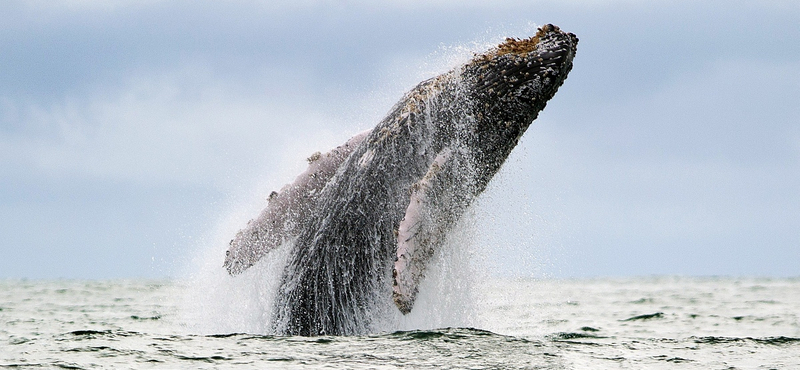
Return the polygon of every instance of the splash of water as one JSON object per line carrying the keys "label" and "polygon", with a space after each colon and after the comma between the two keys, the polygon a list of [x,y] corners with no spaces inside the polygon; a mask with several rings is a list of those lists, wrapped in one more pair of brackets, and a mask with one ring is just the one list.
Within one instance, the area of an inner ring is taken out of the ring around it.
{"label": "splash of water", "polygon": [[[252,267],[236,277],[230,276],[221,265],[220,258],[227,244],[221,236],[199,253],[190,264],[192,270],[181,283],[180,321],[187,333],[208,334],[232,333],[275,334],[272,323],[275,299],[293,240],[268,254]],[[447,327],[481,327],[483,323],[478,313],[481,303],[475,291],[478,282],[486,277],[487,273],[480,257],[483,253],[475,242],[478,229],[475,224],[475,211],[471,211],[459,222],[441,249],[437,251],[430,263],[413,311],[407,315],[402,314],[392,305],[388,303],[375,311],[381,317],[373,323],[372,333]]]}

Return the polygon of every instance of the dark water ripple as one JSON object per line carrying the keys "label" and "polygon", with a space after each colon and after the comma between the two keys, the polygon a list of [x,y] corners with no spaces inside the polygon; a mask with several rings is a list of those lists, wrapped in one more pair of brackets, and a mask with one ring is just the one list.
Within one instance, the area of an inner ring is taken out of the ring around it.
{"label": "dark water ripple", "polygon": [[[676,364],[689,365],[707,360],[706,354],[744,347],[749,351],[765,345],[781,350],[800,351],[800,338],[788,337],[745,338],[727,337],[691,337],[681,340],[665,338],[616,339],[584,332],[559,332],[538,340],[497,334],[489,331],[471,328],[445,328],[433,330],[401,331],[366,337],[282,337],[266,335],[236,334],[155,336],[144,333],[117,330],[90,330],[74,331],[55,336],[57,341],[73,338],[66,347],[61,347],[52,362],[2,364],[6,368],[20,368],[53,367],[79,369],[115,364],[129,367],[188,368],[246,367],[273,368],[313,368],[327,366],[358,369],[375,367],[429,369],[497,368],[544,369],[565,369],[580,368],[574,357],[584,357],[603,364]],[[92,362],[81,362],[80,357],[92,358]],[[671,354],[657,354],[670,348]]]}
{"label": "dark water ripple", "polygon": [[695,343],[710,344],[719,344],[742,343],[751,344],[772,345],[777,346],[790,345],[794,344],[795,345],[800,344],[800,338],[796,338],[780,336],[778,337],[754,338],[748,337],[742,338],[720,337],[708,337],[694,338]]}
{"label": "dark water ripple", "polygon": [[[147,365],[171,367],[214,368],[220,366],[250,366],[284,368],[313,368],[319,366],[333,366],[337,368],[372,368],[376,366],[450,369],[479,367],[549,369],[565,368],[559,363],[559,356],[548,352],[546,342],[496,334],[488,331],[470,328],[445,328],[433,330],[402,331],[366,337],[283,337],[243,334],[151,336],[145,333],[108,330],[85,330],[69,332],[54,336],[54,342],[68,342],[67,346],[57,347],[53,362],[33,363],[7,363],[0,366],[8,368],[31,368],[45,366],[67,368],[92,368],[99,359],[101,364],[125,364],[134,368]],[[91,358],[93,362],[80,362],[81,357]]]}

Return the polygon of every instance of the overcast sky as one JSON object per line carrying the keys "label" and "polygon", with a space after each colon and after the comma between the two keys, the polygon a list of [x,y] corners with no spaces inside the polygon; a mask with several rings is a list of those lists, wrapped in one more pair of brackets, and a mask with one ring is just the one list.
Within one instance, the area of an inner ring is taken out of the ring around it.
{"label": "overcast sky", "polygon": [[210,1],[55,1],[0,1],[0,278],[98,278],[175,276],[193,255],[210,248],[223,260],[226,241],[265,205],[265,196],[302,172],[307,155],[342,143],[353,134],[374,126],[407,89],[508,37],[529,37],[539,24],[552,23],[578,35],[580,42],[570,77],[527,133],[476,209],[477,227],[486,260],[497,274],[554,277],[619,276],[658,274],[800,276],[800,2],[794,1],[475,1],[404,1],[378,5],[371,1],[214,2]]}

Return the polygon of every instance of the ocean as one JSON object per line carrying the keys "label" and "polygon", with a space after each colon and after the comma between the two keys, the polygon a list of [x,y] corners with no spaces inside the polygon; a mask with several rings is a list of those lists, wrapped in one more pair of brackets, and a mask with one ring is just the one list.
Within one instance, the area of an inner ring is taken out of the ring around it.
{"label": "ocean", "polygon": [[[469,326],[427,327],[432,321],[404,322],[371,335],[348,337],[283,337],[266,334],[256,300],[235,301],[235,293],[214,304],[215,310],[202,309],[205,300],[218,300],[218,293],[202,294],[197,280],[171,281],[133,280],[0,280],[0,367],[17,369],[64,368],[69,369],[130,368],[336,369],[800,369],[800,278],[662,277],[562,280],[493,278],[479,281],[471,288],[469,309],[450,306],[436,313],[422,304],[420,316],[437,315],[445,321],[449,311]],[[255,312],[242,321],[240,316],[248,310]]]}

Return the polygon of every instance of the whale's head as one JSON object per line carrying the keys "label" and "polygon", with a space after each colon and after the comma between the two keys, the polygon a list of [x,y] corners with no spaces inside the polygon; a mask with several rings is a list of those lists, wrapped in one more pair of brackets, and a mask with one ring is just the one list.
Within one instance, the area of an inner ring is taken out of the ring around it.
{"label": "whale's head", "polygon": [[554,95],[572,69],[572,64],[577,48],[578,39],[574,34],[564,32],[556,26],[549,24],[539,28],[535,35],[527,39],[508,38],[496,47],[482,54],[477,55],[465,65],[463,74],[472,86],[473,98],[479,103],[478,110],[488,114],[499,115],[499,119],[514,119],[521,113],[529,124],[536,115]]}
{"label": "whale's head", "polygon": [[499,160],[498,167],[514,147],[523,133],[561,86],[572,68],[577,48],[578,39],[574,34],[565,32],[552,24],[540,27],[535,35],[527,39],[507,39],[496,47],[482,54],[477,55],[463,67],[462,74],[464,80],[469,86],[478,135],[486,160]]}

